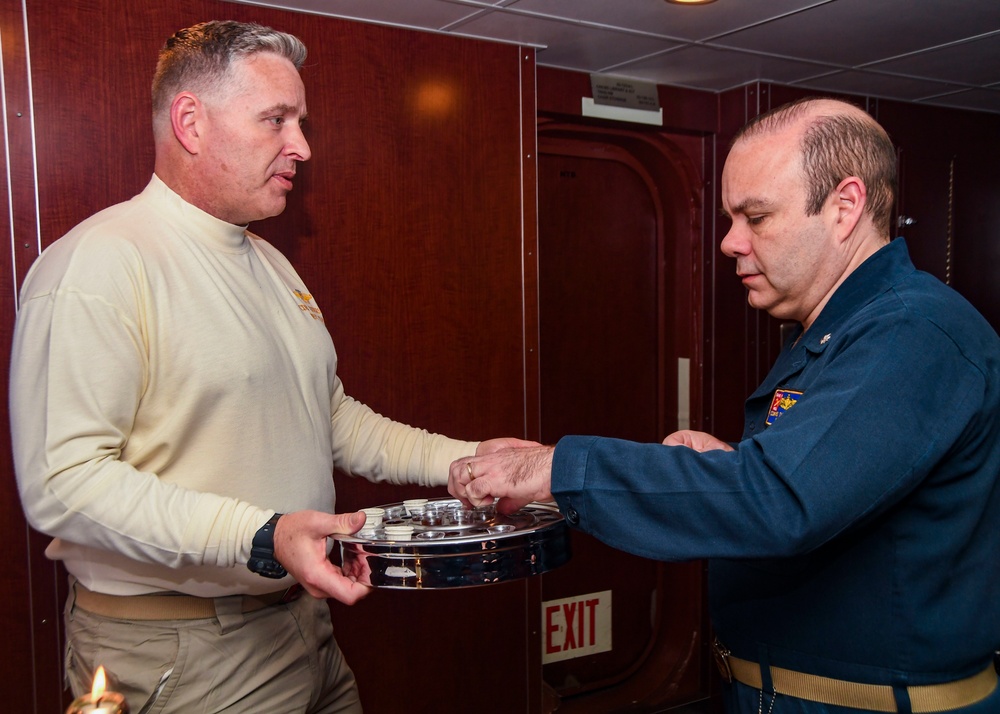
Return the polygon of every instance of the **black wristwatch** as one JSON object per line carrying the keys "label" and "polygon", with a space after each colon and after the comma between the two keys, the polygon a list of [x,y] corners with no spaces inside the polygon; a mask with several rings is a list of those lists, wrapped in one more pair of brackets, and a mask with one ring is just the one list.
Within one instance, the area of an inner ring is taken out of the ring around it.
{"label": "black wristwatch", "polygon": [[274,558],[274,534],[277,521],[284,514],[276,513],[255,533],[252,543],[250,558],[247,564],[249,570],[264,577],[278,579],[287,575],[287,570]]}

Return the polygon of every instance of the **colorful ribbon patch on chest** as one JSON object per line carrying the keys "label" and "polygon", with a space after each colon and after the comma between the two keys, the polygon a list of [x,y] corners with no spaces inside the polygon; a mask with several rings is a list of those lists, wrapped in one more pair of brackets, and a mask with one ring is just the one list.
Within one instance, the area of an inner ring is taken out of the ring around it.
{"label": "colorful ribbon patch on chest", "polygon": [[790,409],[798,400],[804,392],[784,389],[777,389],[771,403],[766,420],[766,426],[772,425],[779,417]]}

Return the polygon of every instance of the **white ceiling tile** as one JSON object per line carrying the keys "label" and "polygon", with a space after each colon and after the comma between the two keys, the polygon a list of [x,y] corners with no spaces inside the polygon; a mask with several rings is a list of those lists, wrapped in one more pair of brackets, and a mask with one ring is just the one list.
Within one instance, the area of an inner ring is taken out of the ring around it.
{"label": "white ceiling tile", "polygon": [[859,70],[849,70],[806,79],[792,83],[800,86],[840,93],[862,94],[878,97],[912,101],[925,97],[955,91],[956,86],[925,79],[902,77]]}
{"label": "white ceiling tile", "polygon": [[605,72],[715,92],[757,80],[811,86],[823,90],[929,103],[934,96],[948,94],[955,106],[999,113],[994,89],[953,93],[1000,84],[1000,0],[723,0],[701,7],[673,5],[661,0],[241,0],[245,3],[536,46],[538,64],[585,72]]}
{"label": "white ceiling tile", "polygon": [[955,93],[943,96],[927,98],[924,102],[931,105],[947,107],[1000,113],[1000,90],[974,89]]}
{"label": "white ceiling tile", "polygon": [[233,0],[245,4],[292,9],[327,16],[357,19],[386,24],[423,29],[438,30],[480,12],[479,8],[435,0]]}
{"label": "white ceiling tile", "polygon": [[766,2],[724,1],[702,6],[685,6],[667,3],[663,0],[604,0],[600,1],[560,0],[519,0],[508,7],[514,10],[528,11],[549,16],[568,18],[613,27],[629,29],[688,40],[703,40],[816,4],[816,0],[770,0]]}
{"label": "white ceiling tile", "polygon": [[923,52],[884,62],[872,64],[868,68],[911,76],[930,78],[965,84],[986,85],[1000,82],[1000,31],[980,39],[948,46],[940,49]]}
{"label": "white ceiling tile", "polygon": [[808,10],[759,26],[743,30],[718,40],[720,44],[798,58],[808,58],[850,67],[888,58],[939,45],[1000,28],[1000,2],[957,2],[949,0],[837,0],[818,5]]}
{"label": "white ceiling tile", "polygon": [[814,76],[822,71],[822,67],[811,63],[776,59],[771,57],[709,47],[690,46],[678,50],[630,63],[617,69],[618,74],[652,81],[656,78],[668,84],[722,91],[760,79],[780,83],[791,83],[802,78]]}
{"label": "white ceiling tile", "polygon": [[660,38],[625,34],[619,31],[500,12],[493,12],[479,16],[455,29],[465,34],[502,39],[509,42],[532,43],[546,46],[536,56],[540,64],[562,67],[572,67],[588,71],[593,71],[627,61],[637,56],[644,56],[676,47],[677,43]]}

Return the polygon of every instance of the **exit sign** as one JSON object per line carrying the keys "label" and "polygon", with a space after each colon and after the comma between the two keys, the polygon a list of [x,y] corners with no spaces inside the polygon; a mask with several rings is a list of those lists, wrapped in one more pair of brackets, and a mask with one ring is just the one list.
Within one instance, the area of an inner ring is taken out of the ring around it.
{"label": "exit sign", "polygon": [[608,590],[579,596],[542,602],[542,664],[575,658],[612,650],[611,608],[612,592]]}

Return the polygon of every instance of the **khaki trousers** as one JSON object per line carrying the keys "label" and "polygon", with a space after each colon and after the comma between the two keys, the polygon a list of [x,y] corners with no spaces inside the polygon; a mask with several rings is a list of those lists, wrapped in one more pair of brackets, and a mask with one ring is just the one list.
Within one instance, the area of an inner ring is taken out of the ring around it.
{"label": "khaki trousers", "polygon": [[103,617],[76,607],[72,587],[65,611],[67,639],[65,672],[74,696],[89,692],[97,666],[104,665],[111,690],[123,693],[133,713],[137,713],[152,696],[169,670],[148,714],[265,714],[359,714],[362,710],[355,679],[335,640],[327,603],[303,593],[299,599],[245,614],[240,611],[240,598],[216,598],[216,617],[196,620],[140,621]]}

